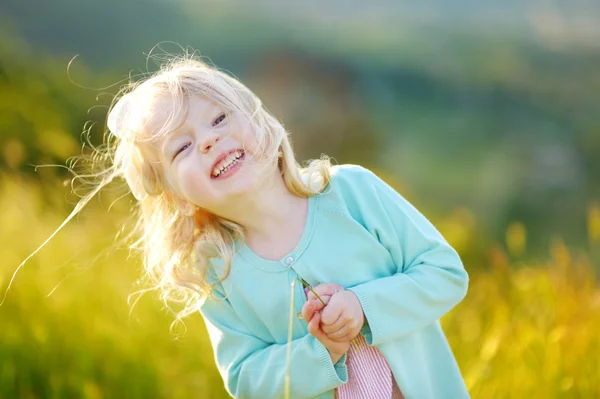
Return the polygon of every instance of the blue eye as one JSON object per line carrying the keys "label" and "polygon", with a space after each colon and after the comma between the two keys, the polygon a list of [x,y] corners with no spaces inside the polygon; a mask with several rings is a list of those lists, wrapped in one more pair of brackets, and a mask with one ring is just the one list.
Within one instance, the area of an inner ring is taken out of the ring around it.
{"label": "blue eye", "polygon": [[187,143],[186,144],[179,148],[176,152],[173,157],[174,160],[177,156],[179,154],[189,147],[190,145],[191,144]]}
{"label": "blue eye", "polygon": [[226,114],[224,113],[217,117],[213,123],[213,126],[215,126],[219,124],[226,118]]}

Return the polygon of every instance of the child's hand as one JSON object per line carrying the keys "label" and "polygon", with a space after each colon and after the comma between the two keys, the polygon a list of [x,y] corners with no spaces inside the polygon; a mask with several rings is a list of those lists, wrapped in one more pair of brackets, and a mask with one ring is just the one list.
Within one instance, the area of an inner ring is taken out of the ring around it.
{"label": "child's hand", "polygon": [[365,322],[365,318],[362,306],[354,292],[348,290],[344,290],[335,293],[331,296],[326,306],[321,313],[321,327],[324,333],[331,339],[335,341],[350,341],[358,335]]}
{"label": "child's hand", "polygon": [[309,291],[307,295],[308,300],[303,309],[303,317],[309,324],[309,328],[314,314],[320,313],[320,329],[326,334],[329,339],[340,342],[346,341],[350,341],[356,337],[364,324],[364,315],[362,306],[354,293],[334,283],[319,284],[314,290],[321,298],[325,303],[325,305],[317,298],[313,292]]}
{"label": "child's hand", "polygon": [[[304,305],[302,311],[303,318],[308,324],[308,331],[328,349],[333,363],[335,363],[349,350],[350,344],[350,340],[346,341],[335,341],[328,337],[321,327],[321,310],[326,307],[310,290],[307,295],[308,300]],[[321,284],[313,289],[327,305],[333,295],[344,290],[343,287],[333,283]]]}
{"label": "child's hand", "polygon": [[[344,291],[343,287],[334,283],[323,283],[325,284],[320,284],[311,291],[307,290],[307,301],[303,307],[303,318],[308,324],[316,311],[319,312],[326,306],[333,295],[338,292]],[[321,300],[315,296],[315,292],[319,296]]]}

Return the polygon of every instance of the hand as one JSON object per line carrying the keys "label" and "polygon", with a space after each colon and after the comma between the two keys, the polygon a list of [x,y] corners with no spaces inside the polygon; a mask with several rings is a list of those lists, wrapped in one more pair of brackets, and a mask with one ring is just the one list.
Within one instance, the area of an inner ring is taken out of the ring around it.
{"label": "hand", "polygon": [[[344,291],[343,287],[334,283],[325,283],[313,288],[314,294],[310,289],[307,293],[307,301],[302,309],[303,319],[308,323],[310,322],[315,312],[319,312],[326,306],[333,295],[338,292]],[[320,296],[320,300],[316,297],[315,293]]]}
{"label": "hand", "polygon": [[302,311],[303,318],[308,324],[309,333],[319,340],[328,350],[334,365],[349,349],[350,345],[350,341],[335,341],[329,338],[325,332],[321,329],[321,312],[334,294],[344,290],[344,288],[335,283],[328,283],[319,285],[313,289],[325,303],[325,305],[315,296],[313,292],[309,291],[307,295],[307,301],[304,305]]}
{"label": "hand", "polygon": [[355,293],[348,290],[335,292],[329,299],[327,305],[321,313],[321,327],[324,333],[327,334],[328,338],[335,341],[350,341],[358,335],[364,324],[365,318],[362,306]]}

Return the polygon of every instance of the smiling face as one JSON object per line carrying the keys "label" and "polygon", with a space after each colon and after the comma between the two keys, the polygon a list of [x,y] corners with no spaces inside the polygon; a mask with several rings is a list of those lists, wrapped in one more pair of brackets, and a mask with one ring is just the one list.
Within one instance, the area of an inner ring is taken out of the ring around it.
{"label": "smiling face", "polygon": [[[224,107],[201,96],[191,96],[188,102],[188,116],[184,123],[174,131],[159,139],[156,144],[163,172],[172,190],[177,196],[211,212],[219,214],[219,209],[242,197],[258,187],[261,181],[260,175],[266,171],[264,161],[260,160],[259,146],[251,124],[240,112],[226,112]],[[172,110],[173,104],[163,99],[155,105],[152,118],[148,122],[149,129],[160,128]]]}

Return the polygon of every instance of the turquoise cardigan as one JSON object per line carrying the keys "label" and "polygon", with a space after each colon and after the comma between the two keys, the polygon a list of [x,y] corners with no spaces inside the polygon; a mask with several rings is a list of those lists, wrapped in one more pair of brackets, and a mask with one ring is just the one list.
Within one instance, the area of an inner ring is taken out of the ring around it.
{"label": "turquoise cardigan", "polygon": [[[309,198],[307,223],[297,247],[278,262],[263,259],[241,243],[228,278],[218,285],[215,293],[221,300],[207,299],[201,309],[213,347],[217,365],[229,393],[236,398],[272,399],[284,397],[288,329],[292,283],[298,275],[314,286],[327,282],[335,282],[356,293],[362,305],[367,321],[361,332],[369,344],[379,348],[387,360],[398,384],[407,399],[446,398],[456,399],[469,397],[458,366],[438,320],[465,297],[468,285],[468,276],[457,253],[427,219],[405,199],[373,173],[359,166],[346,165],[332,167],[332,178],[327,188],[319,195]],[[293,318],[290,377],[290,398],[334,398],[334,389],[347,381],[346,355],[334,365],[325,347],[308,332],[306,323],[298,317]],[[306,300],[301,285],[294,286],[294,313],[300,312]]]}

